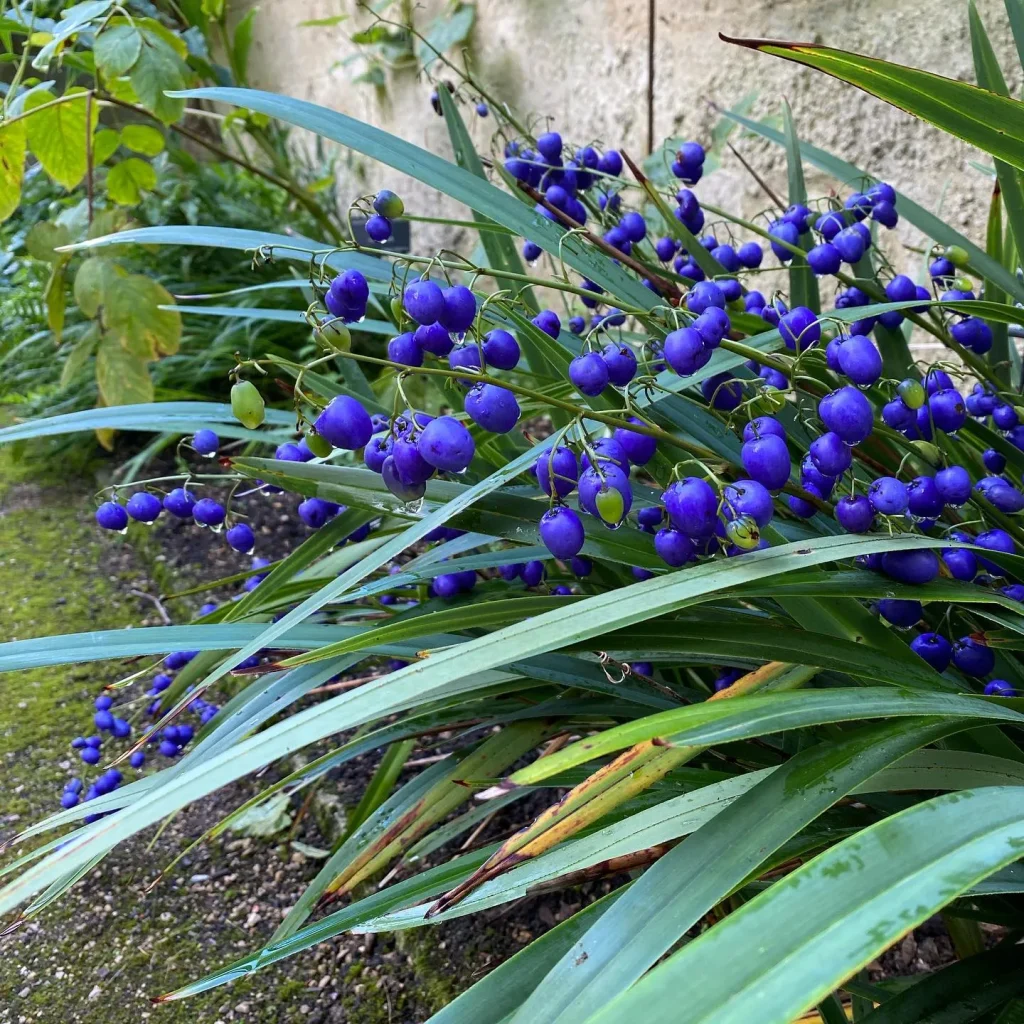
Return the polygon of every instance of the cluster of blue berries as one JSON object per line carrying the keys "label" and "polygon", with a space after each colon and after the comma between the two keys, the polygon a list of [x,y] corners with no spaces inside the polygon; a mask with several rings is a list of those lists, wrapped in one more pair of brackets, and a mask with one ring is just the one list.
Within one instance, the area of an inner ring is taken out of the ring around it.
{"label": "cluster of blue berries", "polygon": [[[71,741],[71,748],[77,752],[84,766],[94,767],[103,759],[104,733],[112,740],[130,740],[134,728],[127,717],[120,717],[119,710],[130,716],[129,701],[121,708],[116,707],[112,696],[105,693],[95,697],[93,720],[97,733],[89,736],[78,736]],[[86,786],[81,778],[75,777],[68,781],[62,791],[61,806],[68,809],[116,790],[124,780],[123,774],[115,768],[109,768],[97,776]],[[185,667],[197,652],[173,652],[164,659],[163,670],[155,674],[144,696],[151,699],[144,712],[151,719],[161,712],[161,695],[173,682],[173,673]],[[147,744],[167,759],[177,757],[195,734],[195,728],[187,722],[182,721],[166,727],[149,737]],[[220,711],[218,706],[197,698],[188,705],[187,713],[197,716],[200,726],[207,723]],[[139,748],[128,756],[128,766],[137,771],[142,770],[148,760],[145,750]],[[201,615],[216,610],[216,605],[208,604],[201,609]],[[87,823],[97,819],[97,814],[84,818]],[[253,658],[251,663],[258,664],[259,658]]]}

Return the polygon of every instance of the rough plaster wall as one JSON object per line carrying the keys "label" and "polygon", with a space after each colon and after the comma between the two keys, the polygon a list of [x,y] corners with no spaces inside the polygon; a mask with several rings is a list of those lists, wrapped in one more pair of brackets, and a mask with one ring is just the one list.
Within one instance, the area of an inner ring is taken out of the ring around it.
{"label": "rough plaster wall", "polygon": [[[704,140],[718,116],[707,101],[729,107],[751,91],[758,94],[753,116],[778,114],[780,96],[789,98],[801,137],[885,178],[925,206],[936,210],[944,189],[943,216],[977,240],[983,233],[991,183],[967,162],[980,157],[971,148],[877,100],[807,68],[721,42],[717,33],[829,43],[969,81],[973,80],[965,4],[918,0],[691,0],[684,4],[656,0],[654,139],[678,133]],[[473,63],[492,91],[525,118],[555,127],[577,142],[597,140],[638,153],[646,146],[648,0],[478,0],[478,16],[470,47]],[[446,129],[428,106],[429,84],[409,71],[394,74],[383,98],[371,86],[350,84],[350,70],[337,65],[354,50],[347,35],[366,20],[357,15],[335,28],[297,28],[298,21],[356,10],[353,0],[278,0],[261,6],[251,62],[256,85],[321,103],[373,123],[423,147],[450,157]],[[342,172],[343,194],[352,196],[386,185],[400,191],[412,211],[445,216],[464,214],[446,199],[397,173],[358,159]],[[765,207],[763,194],[734,158],[727,154],[722,168],[699,184],[697,192],[709,201],[751,215]],[[1012,90],[1020,88],[1021,74],[1001,0],[977,0]],[[746,157],[780,191],[785,191],[785,159],[779,146],[734,135]],[[467,243],[455,230],[416,224],[413,245],[419,251]],[[494,118],[481,120],[467,110],[466,119],[482,149],[490,149]],[[442,0],[425,0],[417,6],[417,24],[424,25],[445,7]],[[807,167],[810,195],[825,195],[834,182]],[[914,245],[921,241],[913,230],[902,226],[898,238]],[[919,258],[894,252],[897,262],[916,269]]]}

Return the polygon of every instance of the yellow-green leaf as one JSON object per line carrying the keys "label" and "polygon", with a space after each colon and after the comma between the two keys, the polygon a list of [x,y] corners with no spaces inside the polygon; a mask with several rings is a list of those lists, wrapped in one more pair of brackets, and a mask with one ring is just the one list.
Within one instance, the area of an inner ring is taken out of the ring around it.
{"label": "yellow-green leaf", "polygon": [[93,139],[93,167],[103,164],[116,150],[120,144],[121,140],[119,133],[115,130],[103,128],[95,133]]}
{"label": "yellow-green leaf", "polygon": [[83,315],[89,318],[95,317],[99,309],[104,303],[106,294],[111,285],[119,276],[119,269],[109,260],[98,257],[90,257],[78,268],[74,283],[74,298]]}
{"label": "yellow-green leaf", "polygon": [[123,228],[129,219],[127,212],[117,207],[112,207],[108,209],[96,211],[92,223],[88,228],[86,237],[92,239],[115,233]]}
{"label": "yellow-green leaf", "polygon": [[215,19],[222,18],[224,11],[224,0],[202,0],[201,8],[204,14]]}
{"label": "yellow-green leaf", "polygon": [[17,209],[20,199],[26,147],[26,121],[21,120],[0,125],[0,222],[4,221]]}
{"label": "yellow-green leaf", "polygon": [[128,124],[121,130],[121,143],[128,149],[147,156],[155,156],[163,150],[165,143],[163,134],[153,126],[141,124]]}
{"label": "yellow-green leaf", "polygon": [[68,244],[72,241],[71,232],[65,225],[47,221],[41,221],[32,226],[25,239],[25,245],[29,255],[35,259],[45,262],[53,262],[60,258],[54,249]]}
{"label": "yellow-green leaf", "polygon": [[103,321],[109,337],[116,337],[125,350],[140,358],[151,359],[177,351],[181,333],[181,317],[176,309],[161,309],[160,307],[174,304],[173,296],[157,282],[141,274],[134,274],[119,280],[114,288],[109,289],[104,306]]}
{"label": "yellow-green leaf", "polygon": [[112,406],[153,402],[154,388],[147,369],[147,360],[134,355],[123,347],[118,338],[108,333],[104,335],[97,350],[96,365],[97,384],[105,405]]}
{"label": "yellow-green leaf", "polygon": [[114,19],[108,28],[97,37],[94,46],[94,55],[97,67],[107,79],[118,78],[130,70],[140,55],[142,43],[141,34],[133,25],[121,19]]}
{"label": "yellow-green leaf", "polygon": [[99,337],[98,330],[94,325],[76,342],[65,360],[60,379],[60,388],[65,389],[78,375],[85,367],[89,359],[95,351]]}
{"label": "yellow-green leaf", "polygon": [[64,286],[65,280],[65,270],[67,257],[59,260],[53,264],[44,295],[47,313],[47,323],[59,344],[64,325],[66,303]]}
{"label": "yellow-green leaf", "polygon": [[[83,180],[87,167],[86,144],[86,125],[87,103],[85,90],[76,87],[68,90],[66,94],[81,94],[79,98],[57,104],[42,106],[52,102],[45,93],[34,93],[26,100],[26,124],[28,146],[50,177],[65,188],[71,190]],[[93,103],[91,118],[93,131],[98,121],[99,104]]]}
{"label": "yellow-green leaf", "polygon": [[127,206],[135,205],[142,199],[142,192],[151,190],[156,187],[157,179],[156,172],[150,164],[138,158],[133,157],[122,161],[110,168],[107,178],[107,192],[111,199],[120,205]]}

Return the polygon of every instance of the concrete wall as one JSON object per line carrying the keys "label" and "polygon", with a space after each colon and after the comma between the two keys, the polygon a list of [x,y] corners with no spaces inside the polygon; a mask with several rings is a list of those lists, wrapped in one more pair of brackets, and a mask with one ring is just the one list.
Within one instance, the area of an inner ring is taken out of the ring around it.
{"label": "concrete wall", "polygon": [[[942,201],[942,214],[975,239],[982,239],[991,183],[968,162],[980,158],[971,148],[877,100],[809,69],[719,41],[718,34],[830,43],[972,82],[973,75],[965,4],[918,0],[709,0],[654,0],[654,72],[653,126],[656,143],[674,133],[705,141],[718,116],[708,101],[727,107],[756,91],[753,116],[777,115],[781,96],[789,98],[801,137],[876,173],[934,211]],[[639,156],[647,148],[649,0],[477,0],[478,16],[468,49],[474,66],[493,92],[522,115],[556,128],[573,141],[600,141]],[[338,64],[356,50],[347,37],[366,20],[349,0],[263,0],[252,54],[253,84],[324,104],[379,126],[428,149],[450,157],[446,128],[427,103],[431,85],[412,71],[393,73],[385,92],[350,82],[351,71]],[[358,159],[342,171],[343,191],[351,196],[386,185],[401,192],[414,212],[457,217],[464,213],[435,193],[388,170]],[[698,193],[709,201],[751,215],[766,205],[758,186],[728,153],[721,168],[698,185]],[[977,0],[1012,89],[1019,90],[1022,76],[1001,0]],[[784,194],[785,164],[781,149],[765,142],[733,136],[748,160]],[[414,225],[413,246],[418,251],[466,242],[457,231]],[[479,119],[465,106],[467,122],[484,151],[493,145],[494,118]],[[347,8],[354,17],[333,28],[298,28],[299,20],[331,16]],[[424,25],[445,7],[441,0],[425,0],[416,6],[416,24]],[[823,196],[835,183],[807,168],[809,193]],[[921,241],[912,230],[902,227],[898,238],[913,245]],[[893,254],[916,269],[919,256]]]}

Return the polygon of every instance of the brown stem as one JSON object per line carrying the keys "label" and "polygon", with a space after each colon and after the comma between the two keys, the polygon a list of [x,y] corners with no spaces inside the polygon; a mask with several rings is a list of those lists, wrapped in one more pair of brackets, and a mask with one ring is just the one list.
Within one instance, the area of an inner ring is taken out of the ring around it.
{"label": "brown stem", "polygon": [[[299,187],[233,154],[201,135],[177,124],[166,125],[173,131],[204,147],[221,159],[228,161],[269,182],[289,193],[297,201],[304,206],[322,228],[327,231],[334,241],[342,240],[342,234],[330,221],[318,204]],[[157,117],[141,107],[110,96],[104,96],[105,101],[158,121]]]}
{"label": "brown stem", "polygon": [[585,228],[573,218],[553,205],[539,192],[525,182],[517,182],[519,189],[554,215],[562,225],[575,230],[607,255],[634,270],[643,278],[647,278],[667,295],[678,300],[681,295],[679,288],[672,282],[653,274],[642,264],[618,250],[604,239]]}

